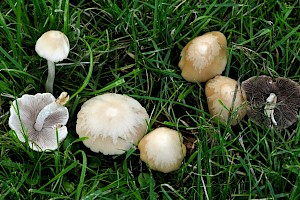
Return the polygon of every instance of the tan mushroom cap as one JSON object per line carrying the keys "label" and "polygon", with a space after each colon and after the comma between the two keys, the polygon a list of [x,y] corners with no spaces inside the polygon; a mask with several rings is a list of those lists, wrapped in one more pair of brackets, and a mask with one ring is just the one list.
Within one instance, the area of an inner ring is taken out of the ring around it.
{"label": "tan mushroom cap", "polygon": [[63,33],[59,31],[55,30],[51,30],[47,32],[46,32],[37,40],[36,44],[35,49],[39,56],[48,60],[52,62],[58,62],[63,60],[66,59],[69,53],[70,49],[69,41],[66,35]]}
{"label": "tan mushroom cap", "polygon": [[186,80],[190,82],[205,82],[210,79],[217,75],[222,74],[226,66],[227,60],[227,43],[226,38],[223,33],[217,31],[213,31],[197,37],[190,41],[183,49],[181,53],[181,59],[179,63],[179,67],[182,71],[182,77]]}
{"label": "tan mushroom cap", "polygon": [[[207,82],[205,86],[205,92],[207,99],[208,106],[209,112],[214,118],[218,118],[221,122],[227,123],[229,116],[229,110],[231,109],[234,96],[236,88],[237,81],[228,77],[218,75],[212,79]],[[247,109],[246,102],[242,94],[240,86],[238,88],[232,110],[232,114],[234,117],[231,122],[231,125],[235,125],[246,115]]]}
{"label": "tan mushroom cap", "polygon": [[139,143],[138,147],[140,151],[140,157],[142,161],[146,162],[151,169],[162,172],[167,173],[174,171],[180,168],[182,161],[186,154],[186,147],[182,142],[182,138],[181,134],[176,131],[169,128],[164,127],[160,127],[152,131],[143,137]]}
{"label": "tan mushroom cap", "polygon": [[107,93],[92,98],[85,102],[82,106],[80,111],[78,112],[76,130],[79,137],[87,137],[88,139],[84,140],[83,143],[94,152],[100,152],[106,155],[122,154],[138,143],[142,137],[146,134],[147,128],[147,122],[149,117],[146,111],[138,101],[128,96],[119,94]]}

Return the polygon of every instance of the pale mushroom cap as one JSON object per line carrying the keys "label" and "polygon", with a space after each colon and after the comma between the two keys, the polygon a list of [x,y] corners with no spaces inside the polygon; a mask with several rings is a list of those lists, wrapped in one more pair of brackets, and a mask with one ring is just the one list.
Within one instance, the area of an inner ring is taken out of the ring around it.
{"label": "pale mushroom cap", "polygon": [[51,31],[46,32],[37,40],[36,44],[35,49],[39,56],[48,60],[52,62],[58,62],[63,60],[66,59],[69,53],[70,49],[69,41],[66,35],[63,33],[59,31],[53,30],[49,30]]}
{"label": "pale mushroom cap", "polygon": [[151,169],[167,173],[174,171],[180,168],[182,161],[186,154],[186,148],[183,143],[181,134],[174,130],[165,127],[161,127],[152,131],[142,138],[139,143],[138,147],[140,151],[140,156],[141,160],[147,163]]}
{"label": "pale mushroom cap", "polygon": [[182,77],[186,80],[190,82],[205,82],[210,79],[217,75],[222,74],[226,66],[227,60],[227,43],[226,38],[223,33],[217,31],[213,31],[197,37],[190,41],[183,49],[181,53],[181,59],[178,65],[182,71]]}
{"label": "pale mushroom cap", "polygon": [[[210,114],[214,117],[218,117],[222,122],[227,123],[229,115],[229,111],[231,108],[236,88],[237,81],[228,77],[222,76],[216,76],[216,77],[208,81],[205,86],[205,92],[207,99],[208,107]],[[245,99],[243,97],[240,86],[239,85],[237,91],[235,100],[233,105],[232,114],[235,115],[231,122],[231,125],[236,125],[246,114],[247,108]],[[236,110],[238,112],[235,114]],[[222,103],[221,105],[220,100]]]}
{"label": "pale mushroom cap", "polygon": [[48,93],[39,93],[35,95],[29,95],[25,94],[20,98],[14,100],[10,109],[9,125],[12,130],[14,130],[17,136],[21,142],[25,142],[25,134],[28,139],[29,146],[34,150],[38,151],[53,150],[58,148],[58,143],[64,140],[68,133],[67,129],[65,126],[68,120],[69,116],[67,108],[62,109],[52,112],[46,119],[41,130],[39,131],[35,130],[34,126],[37,117],[40,111],[46,106],[54,102],[55,102],[55,98],[52,94]]}
{"label": "pale mushroom cap", "polygon": [[117,154],[121,154],[130,149],[133,145],[138,143],[145,134],[147,130],[147,122],[149,117],[146,111],[139,102],[132,98],[124,95],[111,93],[107,93],[92,98],[85,102],[82,106],[77,116],[78,117],[77,121],[76,130],[79,137],[89,137],[82,142],[93,151],[112,155]]}

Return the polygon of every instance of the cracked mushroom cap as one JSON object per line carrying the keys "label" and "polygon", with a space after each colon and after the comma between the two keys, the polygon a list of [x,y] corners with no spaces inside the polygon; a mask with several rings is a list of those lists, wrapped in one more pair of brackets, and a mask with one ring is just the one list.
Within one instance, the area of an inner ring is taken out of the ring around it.
{"label": "cracked mushroom cap", "polygon": [[94,152],[100,152],[106,155],[111,155],[122,154],[137,144],[146,133],[147,129],[147,122],[149,117],[146,111],[138,101],[128,96],[119,94],[107,93],[92,98],[85,102],[82,106],[77,116],[77,121],[76,130],[79,137],[87,137],[87,139],[83,140],[84,145],[91,149]]}
{"label": "cracked mushroom cap", "polygon": [[260,125],[264,125],[268,127],[273,127],[278,130],[286,128],[290,126],[298,120],[298,111],[300,107],[300,85],[296,82],[290,79],[281,77],[275,79],[268,76],[263,75],[252,77],[242,82],[243,95],[250,105],[247,111],[247,115],[256,123]]}
{"label": "cracked mushroom cap", "polygon": [[205,92],[207,99],[208,106],[209,112],[213,117],[218,119],[225,123],[228,121],[230,113],[233,115],[233,118],[230,125],[236,125],[246,114],[246,102],[243,96],[239,85],[237,88],[237,81],[228,77],[218,75],[212,79],[207,82],[205,86]]}
{"label": "cracked mushroom cap", "polygon": [[213,31],[197,37],[190,41],[183,49],[181,53],[181,59],[179,63],[179,67],[182,71],[182,77],[186,80],[190,82],[205,82],[210,79],[217,75],[222,74],[226,66],[227,60],[227,43],[226,38],[223,33],[217,31]]}
{"label": "cracked mushroom cap", "polygon": [[63,33],[59,31],[55,30],[49,30],[51,31],[46,32],[37,40],[36,44],[35,49],[38,55],[43,58],[52,62],[58,62],[63,60],[67,58],[68,55],[70,50],[70,46],[69,41],[66,35]]}
{"label": "cracked mushroom cap", "polygon": [[174,171],[180,168],[182,161],[186,154],[186,148],[183,143],[181,134],[178,132],[169,128],[163,127],[159,127],[152,131],[142,138],[138,145],[140,152],[140,156],[141,160],[148,164],[151,169],[162,172],[167,173]]}
{"label": "cracked mushroom cap", "polygon": [[29,145],[33,150],[38,151],[42,151],[53,150],[58,148],[58,144],[64,140],[68,133],[66,125],[69,115],[67,108],[57,102],[57,101],[53,95],[49,93],[39,93],[34,95],[30,95],[26,94],[21,97],[13,101],[10,110],[9,125],[12,130],[14,130],[17,136],[21,142],[26,142],[26,137],[28,137],[28,141]]}

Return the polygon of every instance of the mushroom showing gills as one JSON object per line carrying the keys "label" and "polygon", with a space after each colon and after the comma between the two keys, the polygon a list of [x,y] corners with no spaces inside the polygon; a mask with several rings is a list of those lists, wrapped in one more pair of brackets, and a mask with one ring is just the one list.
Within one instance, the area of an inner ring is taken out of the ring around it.
{"label": "mushroom showing gills", "polygon": [[92,98],[85,102],[78,113],[77,118],[78,116],[76,130],[80,138],[87,137],[87,139],[83,140],[84,145],[91,149],[94,152],[100,152],[106,155],[111,155],[122,154],[137,144],[146,133],[147,129],[147,122],[149,117],[146,111],[138,101],[128,96],[111,93],[107,93]]}
{"label": "mushroom showing gills", "polygon": [[40,151],[53,150],[58,148],[58,144],[64,140],[68,133],[66,125],[69,115],[67,108],[63,106],[65,104],[69,97],[65,91],[56,99],[51,93],[39,93],[35,95],[28,95],[26,94],[19,98],[13,101],[10,110],[9,125],[12,130],[14,130],[17,136],[21,142],[28,142],[31,148],[36,151]]}
{"label": "mushroom showing gills", "polygon": [[300,107],[300,85],[294,81],[290,79],[281,77],[273,79],[272,77],[263,75],[259,76],[252,77],[242,82],[243,94],[245,98],[249,102],[249,106],[247,111],[247,115],[256,123],[260,125],[264,125],[268,127],[273,127],[278,130],[286,128],[290,126],[298,120],[298,111]]}
{"label": "mushroom showing gills", "polygon": [[69,53],[70,48],[69,41],[65,34],[59,31],[53,30],[49,30],[51,31],[46,32],[38,39],[36,43],[35,50],[38,54],[41,57],[46,59],[48,64],[48,76],[46,82],[46,92],[54,93],[53,92],[53,87],[55,75],[55,62],[58,62],[63,60],[66,59]]}
{"label": "mushroom showing gills", "polygon": [[186,154],[186,147],[183,143],[181,134],[176,131],[169,128],[164,127],[160,127],[145,135],[139,143],[138,147],[140,151],[140,156],[141,160],[148,164],[151,169],[162,172],[167,173],[174,171],[180,168],[182,161]]}
{"label": "mushroom showing gills", "polygon": [[226,66],[227,60],[227,43],[226,38],[223,33],[217,31],[213,31],[197,37],[190,41],[183,49],[181,53],[181,59],[179,63],[179,67],[182,71],[182,77],[186,80],[190,82],[205,82],[210,79],[217,75],[220,75],[224,70]]}
{"label": "mushroom showing gills", "polygon": [[231,125],[237,125],[238,121],[240,121],[246,114],[247,109],[246,108],[246,102],[242,94],[240,86],[237,85],[237,81],[228,77],[222,76],[219,75],[208,81],[205,86],[205,93],[207,98],[208,108],[211,115],[216,118],[225,123],[232,117]]}

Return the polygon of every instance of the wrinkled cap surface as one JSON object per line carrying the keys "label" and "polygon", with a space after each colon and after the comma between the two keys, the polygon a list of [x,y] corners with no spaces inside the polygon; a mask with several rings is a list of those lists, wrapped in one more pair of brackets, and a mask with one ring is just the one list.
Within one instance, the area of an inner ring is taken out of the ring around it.
{"label": "wrinkled cap surface", "polygon": [[58,148],[58,143],[65,139],[68,133],[66,125],[69,115],[67,108],[58,110],[53,112],[46,118],[42,128],[39,132],[34,127],[37,117],[41,110],[46,106],[52,103],[56,100],[52,94],[48,93],[39,93],[35,95],[30,95],[26,94],[21,97],[13,101],[10,110],[9,125],[12,130],[14,130],[17,136],[21,142],[26,142],[25,137],[28,137],[28,142],[30,147],[34,150],[38,151],[53,150]]}
{"label": "wrinkled cap surface", "polygon": [[[242,87],[245,97],[249,103],[249,108],[247,111],[247,115],[255,122],[260,125],[264,125],[269,127],[272,126],[276,129],[282,129],[286,128],[290,126],[298,120],[298,111],[300,107],[300,87],[298,83],[290,79],[281,77],[273,79],[274,78],[267,76],[264,75],[252,77],[242,82]],[[277,101],[275,105],[274,112],[274,117],[277,123],[277,126],[274,126],[271,121],[271,119],[264,114],[264,111],[267,99],[271,93],[275,94],[277,97]]]}
{"label": "wrinkled cap surface", "polygon": [[78,113],[77,120],[76,130],[79,137],[87,137],[87,139],[82,142],[93,151],[111,155],[117,154],[121,154],[130,149],[133,145],[138,143],[141,138],[145,135],[147,128],[147,122],[149,117],[146,111],[138,101],[128,96],[119,94],[107,93],[92,98],[85,102]]}
{"label": "wrinkled cap surface", "polygon": [[52,62],[58,62],[63,60],[66,59],[69,53],[70,49],[69,41],[67,37],[64,33],[55,30],[51,30],[51,31],[46,32],[37,40],[36,44],[35,49],[39,56],[48,60]]}

